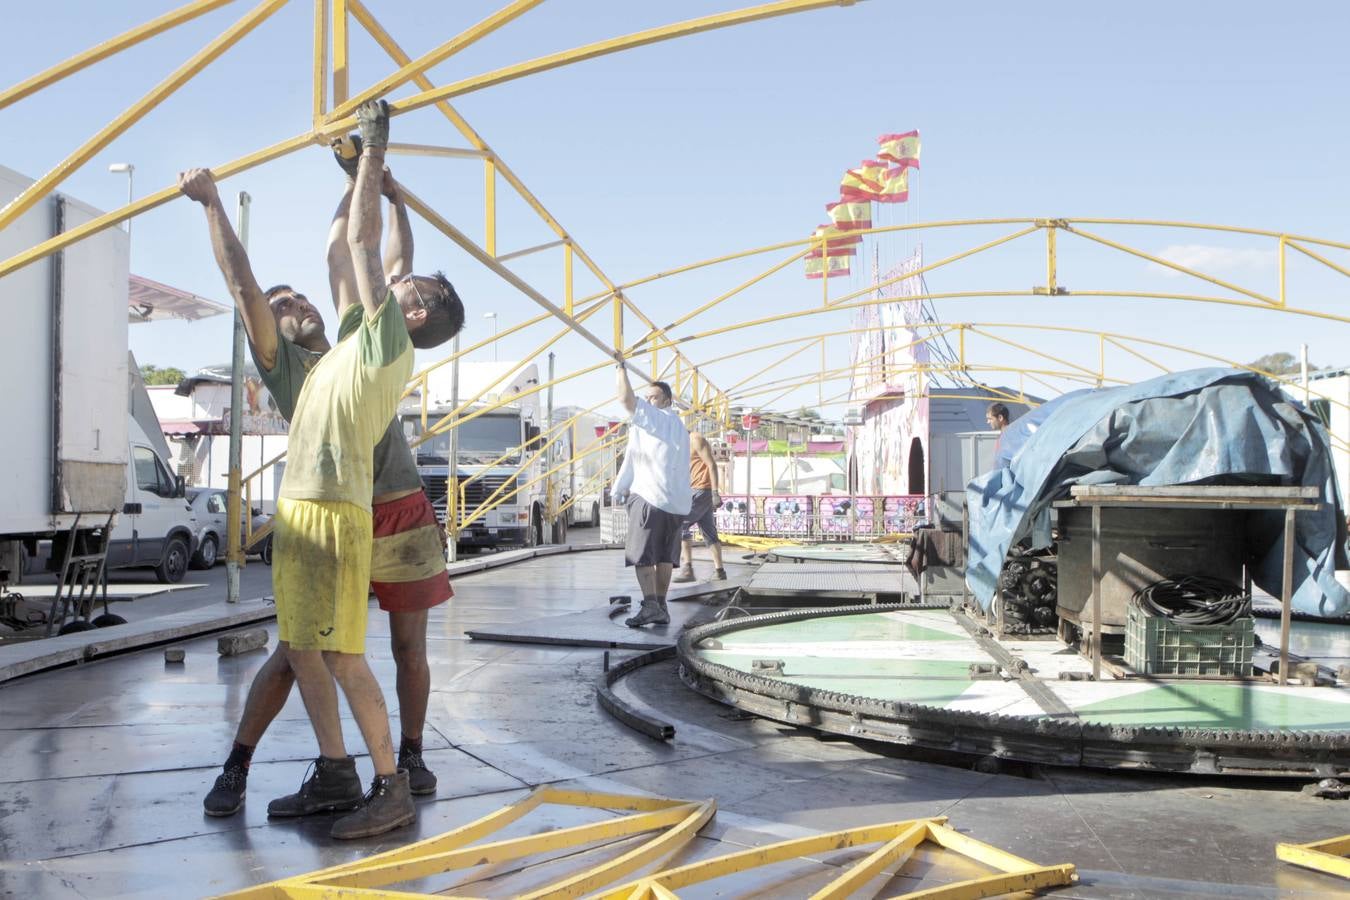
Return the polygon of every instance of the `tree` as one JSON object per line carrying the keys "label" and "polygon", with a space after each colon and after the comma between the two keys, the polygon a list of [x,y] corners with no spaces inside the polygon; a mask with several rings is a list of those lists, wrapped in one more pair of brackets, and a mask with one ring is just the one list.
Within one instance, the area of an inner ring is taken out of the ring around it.
{"label": "tree", "polygon": [[[1276,352],[1267,354],[1248,364],[1250,368],[1277,375],[1286,375],[1297,374],[1301,372],[1301,364],[1300,359],[1297,355],[1286,352]],[[1317,371],[1318,367],[1314,365],[1309,361],[1309,372]]]}
{"label": "tree", "polygon": [[797,418],[801,419],[822,420],[822,416],[817,410],[803,406],[795,414]]}
{"label": "tree", "polygon": [[176,385],[184,379],[185,374],[182,370],[175,367],[168,367],[162,368],[148,364],[140,367],[142,379],[146,385]]}

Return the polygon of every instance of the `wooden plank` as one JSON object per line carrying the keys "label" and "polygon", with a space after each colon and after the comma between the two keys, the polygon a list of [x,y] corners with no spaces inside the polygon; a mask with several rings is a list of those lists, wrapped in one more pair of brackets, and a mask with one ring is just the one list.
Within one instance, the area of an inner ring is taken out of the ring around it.
{"label": "wooden plank", "polygon": [[1159,486],[1133,485],[1076,485],[1071,488],[1071,496],[1076,498],[1139,497],[1193,498],[1260,499],[1284,500],[1295,498],[1314,499],[1320,496],[1320,489],[1314,486],[1163,485]]}

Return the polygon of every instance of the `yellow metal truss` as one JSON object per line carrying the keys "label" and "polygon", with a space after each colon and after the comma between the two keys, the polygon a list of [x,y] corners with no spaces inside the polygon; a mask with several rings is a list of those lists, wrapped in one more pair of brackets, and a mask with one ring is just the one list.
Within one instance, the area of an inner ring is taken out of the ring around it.
{"label": "yellow metal truss", "polygon": [[[311,898],[420,898],[434,895],[390,889],[392,885],[483,865],[495,865],[543,853],[581,848],[599,842],[610,842],[658,831],[646,841],[601,864],[521,896],[533,900],[571,898],[591,893],[673,854],[685,845],[715,815],[715,800],[691,801],[540,787],[520,801],[439,836],[353,862],[223,895],[236,900],[307,900]],[[515,822],[545,804],[625,811],[630,815],[562,829],[484,843],[475,843]]]}
{"label": "yellow metal truss", "polygon": [[1069,884],[1076,881],[1075,866],[1068,864],[1041,866],[969,837],[947,826],[945,816],[881,824],[827,833],[746,850],[655,873],[600,893],[602,900],[628,900],[677,897],[680,888],[798,858],[874,844],[881,845],[811,896],[813,900],[833,900],[850,896],[887,870],[895,871],[926,841],[996,870],[990,875],[894,896],[930,900],[966,900]]}
{"label": "yellow metal truss", "polygon": [[1276,849],[1277,859],[1306,868],[1312,869],[1350,880],[1350,833],[1336,838],[1303,844],[1278,843]]}

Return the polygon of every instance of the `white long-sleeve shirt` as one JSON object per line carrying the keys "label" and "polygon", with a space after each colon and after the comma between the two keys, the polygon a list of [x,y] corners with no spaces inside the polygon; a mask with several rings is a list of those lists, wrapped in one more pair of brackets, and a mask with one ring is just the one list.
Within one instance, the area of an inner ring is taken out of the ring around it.
{"label": "white long-sleeve shirt", "polygon": [[678,413],[672,408],[662,409],[639,397],[630,422],[627,450],[613,489],[614,495],[621,498],[633,493],[651,505],[676,515],[685,515],[690,512],[692,501],[689,460],[690,456],[689,435]]}

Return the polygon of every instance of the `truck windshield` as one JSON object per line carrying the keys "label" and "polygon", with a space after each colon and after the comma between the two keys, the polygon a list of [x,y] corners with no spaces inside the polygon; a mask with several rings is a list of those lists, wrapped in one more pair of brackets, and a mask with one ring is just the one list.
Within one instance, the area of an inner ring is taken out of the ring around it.
{"label": "truck windshield", "polygon": [[[523,438],[519,417],[510,415],[484,415],[458,426],[458,454],[460,463],[477,464],[491,463],[510,449],[512,453],[504,458],[500,464],[519,464],[520,457],[517,448]],[[415,448],[418,464],[449,464],[450,436],[447,431],[436,435]],[[410,442],[422,434],[420,416],[404,418],[404,430]],[[427,419],[433,430],[440,417]]]}

